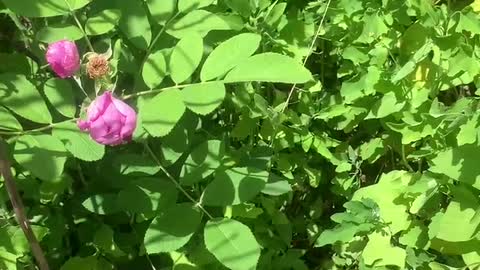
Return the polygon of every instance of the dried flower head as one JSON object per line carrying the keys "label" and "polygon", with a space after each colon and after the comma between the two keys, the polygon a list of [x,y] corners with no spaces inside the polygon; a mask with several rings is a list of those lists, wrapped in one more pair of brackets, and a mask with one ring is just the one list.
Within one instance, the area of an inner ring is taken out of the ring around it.
{"label": "dried flower head", "polygon": [[87,72],[90,78],[93,79],[98,79],[103,77],[109,73],[110,69],[108,60],[106,56],[101,54],[92,53],[92,54],[88,56],[88,61],[86,66]]}

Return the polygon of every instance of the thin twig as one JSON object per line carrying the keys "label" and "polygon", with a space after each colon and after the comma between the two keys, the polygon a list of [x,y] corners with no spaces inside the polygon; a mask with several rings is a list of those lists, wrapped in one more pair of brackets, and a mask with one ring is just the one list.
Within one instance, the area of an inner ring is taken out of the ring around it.
{"label": "thin twig", "polygon": [[138,72],[139,76],[143,69],[143,67],[157,42],[161,35],[165,32],[167,28],[180,13],[176,13],[165,23],[157,34],[152,41],[147,50],[140,66],[140,67]]}
{"label": "thin twig", "polygon": [[21,135],[25,135],[39,132],[43,131],[48,130],[55,127],[56,126],[70,122],[76,121],[78,119],[76,118],[72,118],[74,119],[69,119],[61,122],[53,123],[43,127],[35,129],[24,131],[14,131],[12,132],[0,131],[0,135],[10,136],[14,136],[16,135],[20,136]]}
{"label": "thin twig", "polygon": [[162,172],[169,178],[177,188],[178,189],[197,207],[209,218],[211,219],[215,218],[201,205],[201,203],[194,199],[178,182],[162,165],[160,161],[154,153],[148,144],[149,143],[145,143],[145,147],[153,159],[157,164]]}
{"label": "thin twig", "polygon": [[0,144],[0,172],[4,179],[5,186],[11,202],[12,206],[14,210],[16,219],[22,230],[30,246],[32,252],[38,264],[39,270],[49,270],[48,262],[45,257],[42,249],[36,237],[31,228],[29,221],[26,216],[23,203],[22,202],[16,186],[15,181],[11,172],[11,166],[7,156],[3,141]]}
{"label": "thin twig", "polygon": [[86,41],[87,45],[92,52],[94,52],[94,49],[82,25],[76,16],[73,9],[68,1],[69,0],[64,0],[64,1],[68,7],[71,14],[78,27],[82,33]]}
{"label": "thin twig", "polygon": [[166,90],[177,89],[179,89],[191,86],[202,85],[216,83],[226,83],[222,81],[207,81],[209,82],[204,82],[189,84],[178,85],[166,87],[160,89],[156,89],[143,91],[128,95],[124,95],[121,99],[126,100],[133,98],[145,95],[150,95],[159,93]]}
{"label": "thin twig", "polygon": [[[305,58],[303,64],[303,66],[305,66],[308,60],[314,49],[317,40],[320,34],[324,21],[326,17],[326,14],[329,9],[330,3],[331,5],[331,0],[329,0],[327,3],[325,11],[320,22],[319,26],[311,43],[309,48],[309,52]],[[285,111],[289,104],[291,98],[296,87],[296,84],[294,84],[291,89],[289,93],[286,101],[283,107],[281,112],[283,113]]]}

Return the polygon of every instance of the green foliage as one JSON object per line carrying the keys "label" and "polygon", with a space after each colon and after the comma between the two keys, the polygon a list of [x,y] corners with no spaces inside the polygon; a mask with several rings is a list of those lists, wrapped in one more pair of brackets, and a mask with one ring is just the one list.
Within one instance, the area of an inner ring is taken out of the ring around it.
{"label": "green foliage", "polygon": [[[299,0],[0,0],[0,143],[4,144],[27,216],[52,269],[70,270],[81,269],[269,270],[342,269],[476,269],[480,267],[480,170],[477,165],[480,150],[479,75],[480,1]],[[84,116],[89,103],[105,90],[113,90],[116,97],[128,103],[138,114],[137,126],[131,142],[112,147],[98,144],[77,127],[76,121]],[[0,180],[0,269],[33,269],[36,262],[16,218],[2,177]],[[45,61],[45,51],[49,43],[63,39],[75,40],[81,56],[81,68],[73,78],[58,79]],[[108,75],[96,80],[87,75],[88,52],[93,51],[109,58]]]}

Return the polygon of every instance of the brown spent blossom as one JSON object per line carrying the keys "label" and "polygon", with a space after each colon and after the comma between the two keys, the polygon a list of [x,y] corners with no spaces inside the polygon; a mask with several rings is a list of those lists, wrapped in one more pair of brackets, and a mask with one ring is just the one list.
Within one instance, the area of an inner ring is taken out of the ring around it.
{"label": "brown spent blossom", "polygon": [[110,69],[108,60],[105,56],[98,54],[95,53],[88,57],[88,62],[86,66],[87,72],[90,78],[93,79],[97,79],[101,78],[106,75],[110,72]]}

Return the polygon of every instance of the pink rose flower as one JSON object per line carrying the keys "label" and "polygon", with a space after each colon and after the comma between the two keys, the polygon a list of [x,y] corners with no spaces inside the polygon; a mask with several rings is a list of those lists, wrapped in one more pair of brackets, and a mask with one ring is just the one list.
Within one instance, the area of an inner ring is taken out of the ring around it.
{"label": "pink rose flower", "polygon": [[67,40],[62,40],[50,44],[47,50],[46,55],[46,59],[48,63],[53,70],[59,77],[64,78],[71,77],[75,72],[79,70],[80,66],[80,58],[77,47],[75,43]]}
{"label": "pink rose flower", "polygon": [[79,128],[83,131],[88,131],[92,139],[101,144],[108,145],[118,145],[131,140],[132,139],[132,135],[136,127],[136,122],[137,118],[136,113],[131,107],[122,101],[112,96],[112,92],[108,91],[95,99],[89,106],[87,110],[87,117],[86,121],[80,119],[77,123]]}

